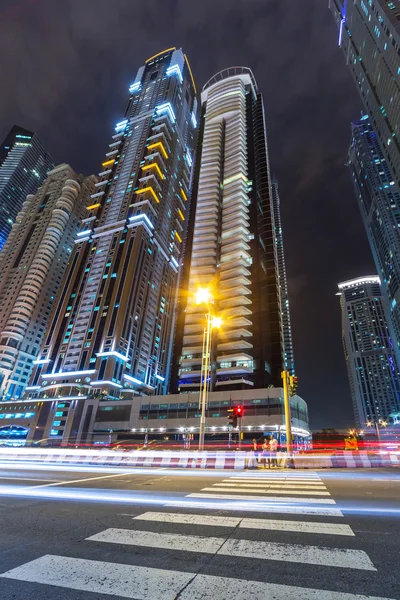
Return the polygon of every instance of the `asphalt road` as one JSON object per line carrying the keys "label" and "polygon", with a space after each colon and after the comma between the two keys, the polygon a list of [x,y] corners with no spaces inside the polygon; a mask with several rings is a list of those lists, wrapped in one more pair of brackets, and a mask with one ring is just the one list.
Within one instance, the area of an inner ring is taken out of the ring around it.
{"label": "asphalt road", "polygon": [[151,469],[121,469],[35,465],[0,465],[0,600],[109,600],[113,598],[153,600],[357,600],[372,598],[400,600],[400,471],[393,469],[306,471],[265,470],[252,472]]}

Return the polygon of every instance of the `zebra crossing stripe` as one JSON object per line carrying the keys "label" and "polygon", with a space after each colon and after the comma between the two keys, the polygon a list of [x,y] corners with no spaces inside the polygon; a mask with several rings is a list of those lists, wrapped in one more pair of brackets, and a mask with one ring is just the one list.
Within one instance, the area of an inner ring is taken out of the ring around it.
{"label": "zebra crossing stripe", "polygon": [[137,530],[111,528],[105,530],[86,539],[90,541],[164,549],[192,552],[252,558],[284,562],[318,565],[374,571],[376,570],[367,554],[361,550],[330,548],[308,545],[266,542],[212,537],[157,533]]}
{"label": "zebra crossing stripe", "polygon": [[137,516],[132,520],[141,520],[153,522],[178,523],[182,524],[216,526],[235,527],[239,525],[241,518],[235,517],[210,516],[198,514],[166,513],[153,511],[155,512],[147,512]]}
{"label": "zebra crossing stripe", "polygon": [[303,521],[291,521],[283,520],[261,519],[244,518],[239,524],[239,528],[247,528],[261,530],[265,530],[286,531],[304,533],[327,534],[331,535],[356,536],[350,526],[346,524],[326,523]]}
{"label": "zebra crossing stripe", "polygon": [[211,487],[232,487],[247,488],[256,489],[258,488],[263,489],[267,488],[274,489],[289,489],[310,490],[312,493],[320,491],[325,491],[327,490],[325,486],[310,486],[302,484],[287,484],[281,483],[277,484],[264,482],[264,483],[247,483],[239,482],[241,483],[231,482],[224,482],[220,483],[216,483]]}
{"label": "zebra crossing stripe", "polygon": [[219,502],[197,501],[169,501],[164,504],[165,507],[172,508],[196,508],[212,510],[220,510],[241,511],[246,510],[256,512],[283,514],[288,514],[335,517],[344,517],[342,511],[336,508],[323,508],[315,507],[293,506],[289,504],[276,505],[268,503],[265,498],[263,501],[255,501],[254,498],[249,499],[240,497],[241,502],[235,501]]}
{"label": "zebra crossing stripe", "polygon": [[[201,492],[202,491],[210,492],[211,491],[226,492],[235,492],[245,494],[274,494],[278,492],[288,494],[294,494],[307,496],[314,495],[319,495],[330,496],[330,493],[327,491],[315,491],[315,492],[296,490],[266,490],[247,488],[242,488],[238,489],[227,486],[221,487],[220,484],[215,484],[211,487],[202,488]],[[315,501],[320,501],[323,499],[315,499]],[[328,503],[334,503],[334,501],[330,502],[326,501]]]}
{"label": "zebra crossing stripe", "polygon": [[179,596],[179,600],[226,600],[226,598],[250,598],[266,600],[336,600],[394,600],[388,598],[367,596],[363,595],[268,583],[207,575],[198,575],[192,572],[185,572],[152,568],[52,555],[46,555],[9,571],[0,576],[9,579],[55,586],[55,587],[94,593],[135,600],[173,600]]}
{"label": "zebra crossing stripe", "polygon": [[326,486],[322,481],[297,480],[291,479],[287,480],[272,478],[259,479],[258,478],[233,477],[228,479],[223,479],[223,482],[238,483],[261,484],[261,483],[281,485],[301,485],[315,487]]}
{"label": "zebra crossing stripe", "polygon": [[[253,496],[250,498],[244,495],[234,494],[201,493],[191,493],[184,497],[201,498],[235,500],[255,500],[268,501],[269,503],[276,502],[292,502],[311,503],[315,504],[319,503],[324,504],[336,504],[335,500],[324,498],[309,498],[279,497]],[[208,489],[216,492],[215,488],[204,488],[204,491]]]}
{"label": "zebra crossing stripe", "polygon": [[85,539],[90,541],[130,545],[145,547],[159,548],[189,552],[193,552],[213,554],[218,551],[225,541],[225,537],[219,537],[191,536],[187,535],[158,533],[144,531],[114,528],[110,528]]}
{"label": "zebra crossing stripe", "polygon": [[197,575],[194,579],[183,591],[179,596],[179,600],[225,600],[228,598],[238,598],[258,600],[350,600],[391,600],[387,598],[376,597],[325,590],[259,582],[205,575]]}
{"label": "zebra crossing stripe", "polygon": [[214,516],[210,516],[199,514],[167,513],[154,511],[141,514],[132,519],[135,520],[152,522],[175,523],[191,525],[220,526],[230,528],[238,527],[242,528],[262,530],[288,531],[293,532],[353,536],[355,535],[350,526],[346,524],[326,523],[303,521],[280,520]]}
{"label": "zebra crossing stripe", "polygon": [[319,565],[335,567],[339,567],[345,569],[353,569],[373,571],[377,571],[366,552],[359,550],[320,547],[319,546],[253,541],[237,539],[228,539],[216,554],[222,555],[253,558],[284,562]]}
{"label": "zebra crossing stripe", "polygon": [[[182,589],[188,584],[195,574],[177,571],[170,571],[115,563],[52,555],[47,555],[6,572],[0,577],[49,585],[100,594],[108,594],[113,597],[146,600],[174,600]],[[27,592],[25,597],[29,597]]]}

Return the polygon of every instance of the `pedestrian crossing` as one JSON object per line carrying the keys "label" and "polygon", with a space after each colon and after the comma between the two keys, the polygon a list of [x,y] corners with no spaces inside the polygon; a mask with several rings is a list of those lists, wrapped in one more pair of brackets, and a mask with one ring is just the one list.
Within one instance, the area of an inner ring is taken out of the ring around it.
{"label": "pedestrian crossing", "polygon": [[[64,588],[73,600],[75,590],[134,600],[248,600],[351,600],[392,600],[388,598],[363,595],[363,590],[353,593],[287,584],[285,575],[283,581],[259,581],[260,577],[246,578],[246,566],[252,560],[261,566],[257,572],[267,579],[274,567],[285,564],[300,575],[307,564],[323,573],[325,568],[340,573],[338,580],[343,579],[348,572],[350,583],[356,571],[365,574],[358,581],[378,571],[367,553],[357,548],[355,532],[343,520],[343,512],[324,503],[336,504],[318,474],[282,471],[271,474],[240,473],[222,479],[196,493],[188,493],[183,500],[166,503],[162,510],[148,510],[134,516],[128,526],[107,528],[83,539],[83,557],[62,556],[57,554],[47,554],[0,574],[0,578],[43,585],[43,597],[51,597],[49,586]],[[110,557],[113,549],[134,549],[117,562],[92,559],[91,551],[96,552],[96,558]],[[233,558],[235,566],[233,577],[219,576],[218,563]],[[244,501],[255,508],[263,507],[263,514],[256,518],[246,516],[242,509]],[[182,560],[175,559],[168,568],[156,558],[179,552]],[[220,498],[233,502],[228,514],[220,514]],[[205,508],[200,499],[207,499],[209,509],[214,507],[216,514],[202,514],[196,507]],[[296,518],[273,518],[272,513],[292,513]],[[294,543],[287,537],[301,533]],[[317,520],[307,520],[310,515],[318,516]],[[257,487],[249,487],[252,480]],[[316,492],[323,492],[323,498]]]}

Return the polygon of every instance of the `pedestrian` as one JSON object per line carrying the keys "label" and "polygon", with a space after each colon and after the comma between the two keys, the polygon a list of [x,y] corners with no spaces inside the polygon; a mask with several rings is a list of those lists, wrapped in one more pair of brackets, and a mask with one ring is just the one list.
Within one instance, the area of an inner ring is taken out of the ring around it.
{"label": "pedestrian", "polygon": [[278,466],[277,458],[278,442],[276,438],[272,435],[269,442],[269,446],[271,457],[271,466],[276,467]]}
{"label": "pedestrian", "polygon": [[258,443],[256,439],[254,437],[252,441],[253,445],[253,450],[255,459],[258,464]]}
{"label": "pedestrian", "polygon": [[264,467],[266,468],[268,461],[268,468],[270,468],[270,457],[269,444],[269,440],[266,439],[268,438],[264,438],[264,441],[262,447],[262,455],[264,462]]}

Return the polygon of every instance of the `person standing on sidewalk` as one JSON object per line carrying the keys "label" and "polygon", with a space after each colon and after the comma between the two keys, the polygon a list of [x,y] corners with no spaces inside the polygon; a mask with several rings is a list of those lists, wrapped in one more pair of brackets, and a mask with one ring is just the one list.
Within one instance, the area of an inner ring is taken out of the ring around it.
{"label": "person standing on sidewalk", "polygon": [[269,442],[269,446],[271,458],[271,466],[276,467],[278,467],[277,457],[278,443],[277,439],[272,435]]}
{"label": "person standing on sidewalk", "polygon": [[265,437],[264,440],[262,447],[262,455],[264,463],[264,467],[266,468],[268,461],[268,468],[270,468],[270,456],[269,441]]}

